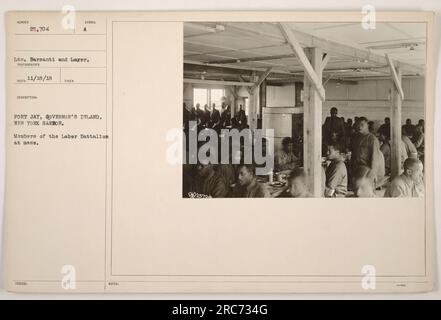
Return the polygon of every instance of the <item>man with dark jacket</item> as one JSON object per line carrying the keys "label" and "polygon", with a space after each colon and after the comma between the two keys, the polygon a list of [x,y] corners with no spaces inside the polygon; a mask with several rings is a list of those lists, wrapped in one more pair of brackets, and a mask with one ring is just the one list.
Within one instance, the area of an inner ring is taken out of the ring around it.
{"label": "man with dark jacket", "polygon": [[233,192],[233,197],[250,198],[259,198],[270,197],[269,192],[266,187],[257,180],[255,173],[255,166],[251,164],[244,164],[239,166],[238,179],[238,183],[235,188]]}
{"label": "man with dark jacket", "polygon": [[226,197],[228,193],[228,187],[226,182],[222,176],[215,170],[213,165],[209,163],[210,164],[197,164],[197,170],[199,175],[201,179],[198,181],[197,192],[208,197],[219,198]]}
{"label": "man with dark jacket", "polygon": [[377,132],[380,136],[381,133],[383,135],[389,140],[391,136],[390,122],[390,118],[388,117],[387,116],[384,120],[384,122],[379,128],[377,131]]}
{"label": "man with dark jacket", "polygon": [[351,165],[353,173],[360,166],[365,166],[371,169],[377,180],[378,179],[385,176],[385,166],[384,157],[380,150],[379,140],[369,131],[368,120],[364,117],[359,118],[359,133],[354,141],[351,159]]}
{"label": "man with dark jacket", "polygon": [[220,127],[221,118],[219,110],[216,109],[216,106],[214,102],[212,105],[211,118],[210,116],[211,127],[216,130],[217,129],[221,128]]}
{"label": "man with dark jacket", "polygon": [[327,117],[323,125],[323,137],[325,141],[324,142],[328,144],[330,144],[331,135],[332,133],[336,133],[338,137],[338,139],[342,139],[345,135],[345,126],[344,122],[341,117],[336,116],[338,115],[338,110],[336,107],[332,107],[330,111],[330,117]]}

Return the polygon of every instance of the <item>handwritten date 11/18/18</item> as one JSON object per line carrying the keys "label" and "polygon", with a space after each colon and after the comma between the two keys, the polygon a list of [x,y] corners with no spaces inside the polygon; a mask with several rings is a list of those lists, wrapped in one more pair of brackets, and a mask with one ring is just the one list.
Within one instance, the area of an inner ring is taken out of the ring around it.
{"label": "handwritten date 11/18/18", "polygon": [[27,81],[36,82],[41,82],[52,81],[53,77],[50,75],[28,75],[27,77]]}

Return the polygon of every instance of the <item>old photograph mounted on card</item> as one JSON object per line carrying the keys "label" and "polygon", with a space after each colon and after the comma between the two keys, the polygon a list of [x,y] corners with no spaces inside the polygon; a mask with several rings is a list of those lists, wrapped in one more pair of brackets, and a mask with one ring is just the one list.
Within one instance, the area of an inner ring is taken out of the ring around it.
{"label": "old photograph mounted on card", "polygon": [[75,12],[73,28],[65,28],[61,22],[67,16],[59,12],[9,12],[6,17],[7,104],[6,113],[5,282],[8,290],[18,292],[207,292],[228,293],[335,292],[419,292],[433,290],[435,275],[433,142],[435,77],[433,12],[376,12],[370,20],[362,10],[350,12],[241,12]]}
{"label": "old photograph mounted on card", "polygon": [[403,22],[335,22],[218,22],[184,22],[184,59],[183,126],[184,138],[183,197],[195,198],[206,197],[216,198],[235,197],[244,198],[275,197],[294,198],[320,197],[333,198],[356,197],[424,197],[425,74],[426,60],[426,24]]}

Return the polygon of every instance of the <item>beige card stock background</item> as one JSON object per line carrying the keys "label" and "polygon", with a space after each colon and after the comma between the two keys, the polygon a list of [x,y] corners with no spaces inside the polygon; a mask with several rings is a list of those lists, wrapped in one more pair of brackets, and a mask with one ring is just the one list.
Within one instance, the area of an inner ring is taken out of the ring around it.
{"label": "beige card stock background", "polygon": [[[106,85],[78,86],[53,89],[49,86],[35,86],[27,91],[40,95],[38,101],[26,102],[14,100],[21,89],[11,82],[15,72],[12,63],[8,65],[7,138],[15,131],[10,125],[13,113],[29,113],[30,108],[41,113],[101,113],[105,121],[92,123],[88,129],[77,125],[74,130],[108,132],[111,137],[108,141],[54,142],[31,149],[15,148],[7,139],[6,206],[6,256],[7,288],[13,291],[61,291],[61,266],[68,264],[76,267],[77,291],[138,292],[365,292],[361,286],[361,270],[364,265],[375,265],[377,274],[377,292],[415,292],[431,290],[433,283],[433,134],[426,135],[426,162],[427,192],[426,199],[181,199],[181,166],[168,164],[165,158],[170,142],[166,141],[167,130],[180,127],[183,89],[182,21],[301,21],[322,22],[361,21],[361,13],[274,12],[148,13],[139,12],[99,13],[77,13],[79,19],[93,18],[107,26],[105,40],[74,43],[68,36],[56,36],[57,45],[106,49],[106,57],[96,58],[106,66]],[[427,132],[433,132],[433,94],[434,88],[432,23],[432,13],[377,13],[378,21],[426,22],[428,26],[428,65],[426,77],[426,110]],[[14,35],[18,27],[12,22],[23,17],[46,21],[58,21],[61,13],[8,13],[8,60],[22,43]],[[52,46],[55,40],[43,40],[34,46]],[[16,286],[17,281],[27,281],[27,286]]]}

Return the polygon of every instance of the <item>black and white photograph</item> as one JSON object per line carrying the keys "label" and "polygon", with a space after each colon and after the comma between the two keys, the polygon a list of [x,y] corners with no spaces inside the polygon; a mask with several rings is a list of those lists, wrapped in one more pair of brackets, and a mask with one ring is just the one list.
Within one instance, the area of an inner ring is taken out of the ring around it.
{"label": "black and white photograph", "polygon": [[[441,4],[389,4],[367,3],[327,5],[328,1],[295,1],[285,8],[255,3],[248,7],[235,1],[234,6],[217,8],[209,1],[202,6],[181,3],[174,9],[164,7],[118,7],[89,0],[90,9],[71,4],[58,8],[48,3],[40,8],[4,0],[4,38],[4,185],[0,254],[0,299],[82,298],[136,298],[175,300],[161,307],[165,318],[274,317],[287,313],[265,299],[405,299],[440,298],[439,273],[441,219],[437,218],[440,155],[441,119],[439,108]],[[206,306],[203,299],[221,299]]]}
{"label": "black and white photograph", "polygon": [[302,22],[185,22],[183,35],[183,176],[182,197],[187,198],[335,198],[358,197],[369,198],[424,197],[425,191],[424,174],[426,30],[426,23],[396,22],[377,22],[371,25],[360,22]]}

